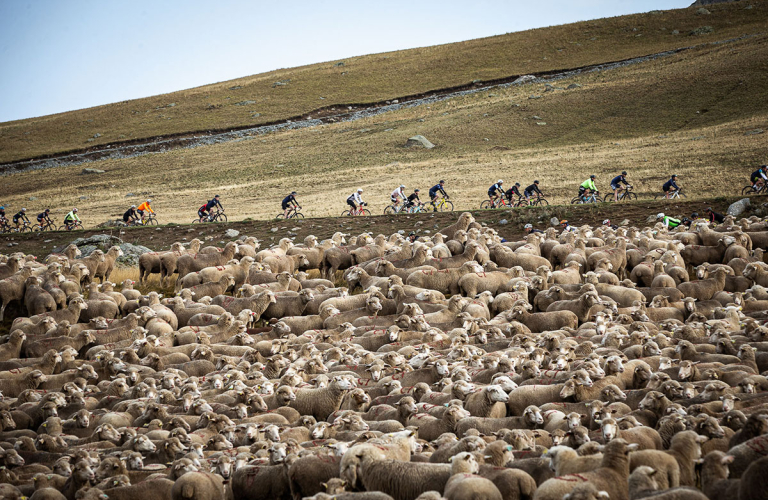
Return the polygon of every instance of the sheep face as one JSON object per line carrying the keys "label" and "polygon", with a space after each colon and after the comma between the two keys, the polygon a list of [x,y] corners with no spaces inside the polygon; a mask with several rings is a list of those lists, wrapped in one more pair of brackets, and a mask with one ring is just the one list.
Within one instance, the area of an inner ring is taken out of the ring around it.
{"label": "sheep face", "polygon": [[279,464],[285,462],[287,455],[287,445],[283,443],[278,443],[269,448],[269,452],[270,464],[274,465]]}
{"label": "sheep face", "polygon": [[494,403],[497,402],[501,402],[505,403],[509,401],[509,397],[507,393],[503,389],[500,385],[490,385],[485,388],[488,395],[490,401]]}
{"label": "sheep face", "polygon": [[477,474],[479,471],[479,464],[473,454],[468,452],[462,452],[450,458],[449,460],[451,464],[451,473],[454,474],[462,473],[471,474]]}
{"label": "sheep face", "polygon": [[216,465],[212,472],[220,475],[225,479],[229,479],[233,471],[233,465],[231,459],[227,456],[222,456],[217,459]]}
{"label": "sheep face", "polygon": [[601,422],[601,432],[603,437],[606,442],[613,440],[618,434],[619,430],[618,425],[615,420],[611,419],[606,419]]}

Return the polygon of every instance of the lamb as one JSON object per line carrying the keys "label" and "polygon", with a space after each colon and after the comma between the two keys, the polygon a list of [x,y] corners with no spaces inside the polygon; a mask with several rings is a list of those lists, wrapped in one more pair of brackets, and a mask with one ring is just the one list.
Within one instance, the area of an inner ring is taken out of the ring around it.
{"label": "lamb", "polygon": [[94,279],[98,277],[103,282],[108,280],[114,268],[117,258],[123,255],[123,253],[119,246],[112,246],[107,252],[99,263],[92,275]]}
{"label": "lamb", "polygon": [[534,495],[534,500],[561,500],[565,494],[570,492],[581,482],[590,482],[599,490],[603,490],[608,493],[611,500],[629,500],[627,481],[629,474],[629,464],[628,453],[634,450],[634,445],[628,445],[623,439],[616,439],[606,444],[603,448],[603,459],[599,468],[582,474],[550,479],[544,482],[536,491]]}
{"label": "lamb", "polygon": [[473,216],[468,212],[463,212],[459,217],[457,222],[447,227],[440,230],[439,233],[444,236],[445,240],[449,240],[453,239],[457,231],[462,231],[466,232],[469,227],[475,220]]}
{"label": "lamb", "polygon": [[191,472],[181,476],[175,481],[171,491],[172,500],[196,499],[194,500],[223,500],[224,494],[223,480],[221,476],[215,474],[204,472]]}
{"label": "lamb", "polygon": [[629,494],[631,500],[637,500],[643,498],[662,500],[709,500],[707,496],[694,488],[682,487],[678,487],[670,489],[654,494],[660,487],[655,478],[657,471],[649,466],[640,466],[633,471],[628,480]]}
{"label": "lamb", "polygon": [[48,379],[40,370],[34,370],[24,375],[22,379],[0,379],[0,393],[5,397],[13,398],[18,397],[21,392],[28,389],[35,389]]}

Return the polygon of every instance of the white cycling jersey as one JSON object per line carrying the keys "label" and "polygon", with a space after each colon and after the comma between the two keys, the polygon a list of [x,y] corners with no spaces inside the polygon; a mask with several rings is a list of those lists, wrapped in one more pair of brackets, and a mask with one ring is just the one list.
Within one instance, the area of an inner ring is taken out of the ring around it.
{"label": "white cycling jersey", "polygon": [[404,191],[400,188],[398,187],[390,194],[391,198],[396,199],[404,199],[405,197]]}
{"label": "white cycling jersey", "polygon": [[349,197],[347,198],[352,201],[353,201],[358,204],[364,203],[363,202],[361,195],[359,193],[355,192]]}

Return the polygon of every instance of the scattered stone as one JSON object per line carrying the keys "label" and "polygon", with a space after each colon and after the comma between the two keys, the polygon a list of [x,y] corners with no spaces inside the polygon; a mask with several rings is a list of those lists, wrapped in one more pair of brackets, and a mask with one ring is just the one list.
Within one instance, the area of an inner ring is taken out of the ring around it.
{"label": "scattered stone", "polygon": [[512,83],[515,84],[523,84],[531,82],[536,80],[536,77],[532,75],[524,75],[519,77]]}
{"label": "scattered stone", "polygon": [[14,245],[12,242],[11,243],[7,243],[7,247],[13,247]]}
{"label": "scattered stone", "polygon": [[431,149],[436,146],[428,140],[422,135],[417,135],[409,138],[406,142],[405,147],[413,147],[411,146],[423,147],[427,149]]}
{"label": "scattered stone", "polygon": [[696,11],[696,15],[710,15],[711,13],[708,9],[701,7]]}
{"label": "scattered stone", "polygon": [[420,122],[425,122],[425,119],[421,118],[416,121]]}
{"label": "scattered stone", "polygon": [[506,219],[502,219],[497,223],[500,225],[504,225],[508,224],[508,220]]}
{"label": "scattered stone", "polygon": [[757,128],[759,129],[756,129],[745,132],[745,135],[749,136],[752,135],[756,135],[764,133],[764,131],[765,130]]}
{"label": "scattered stone", "polygon": [[673,35],[679,35],[680,33],[680,31],[678,30],[674,30],[670,33]]}
{"label": "scattered stone", "polygon": [[569,90],[570,90],[583,87],[583,86],[577,83],[572,83],[565,88]]}
{"label": "scattered stone", "polygon": [[540,95],[530,95],[528,98],[529,100],[533,100],[542,98],[542,96]]}
{"label": "scattered stone", "polygon": [[135,197],[136,195],[134,193],[130,192],[126,194],[125,197]]}
{"label": "scattered stone", "polygon": [[550,220],[550,222],[551,226],[555,227],[559,225],[559,219],[555,217],[552,217]]}
{"label": "scattered stone", "polygon": [[278,231],[278,228],[272,228],[271,231],[272,232],[274,233]]}
{"label": "scattered stone", "polygon": [[89,196],[80,196],[79,199],[83,201],[89,199]]}
{"label": "scattered stone", "polygon": [[170,107],[175,107],[176,105],[176,103],[174,102],[170,103],[165,107],[172,108]]}
{"label": "scattered stone", "polygon": [[691,140],[696,141],[701,140],[707,138],[704,136],[696,136],[692,138],[691,139]]}
{"label": "scattered stone", "polygon": [[532,118],[536,120],[541,120],[541,117],[536,115],[535,114]]}
{"label": "scattered stone", "polygon": [[343,62],[339,62],[333,65],[336,67],[341,67],[345,66],[345,63]]}
{"label": "scattered stone", "polygon": [[30,201],[35,201],[39,198],[32,196],[27,199]]}
{"label": "scattered stone", "polygon": [[261,116],[261,113],[255,113],[250,116],[253,118],[257,118]]}
{"label": "scattered stone", "polygon": [[120,227],[125,226],[124,222],[120,219],[110,219],[105,222],[98,225],[95,227],[99,228]]}
{"label": "scattered stone", "polygon": [[405,234],[405,231],[401,229],[402,230],[398,230],[398,234],[402,235]]}
{"label": "scattered stone", "polygon": [[103,135],[99,133],[95,133],[97,134],[94,134],[93,138],[95,139],[100,137]]}
{"label": "scattered stone", "polygon": [[227,229],[224,234],[224,237],[229,238],[235,238],[239,236],[240,232],[234,229]]}
{"label": "scattered stone", "polygon": [[646,223],[653,223],[657,221],[656,215],[649,215],[646,220]]}
{"label": "scattered stone", "polygon": [[242,88],[242,86],[238,85],[231,87],[227,90],[237,90]]}
{"label": "scattered stone", "polygon": [[536,122],[536,125],[541,126],[545,126],[548,124],[545,122]]}
{"label": "scattered stone", "polygon": [[254,104],[256,104],[256,101],[250,100],[244,100],[246,101],[242,101],[235,103],[235,105],[240,106],[244,106]]}
{"label": "scattered stone", "polygon": [[274,88],[280,86],[286,86],[290,81],[290,79],[289,79],[281,81],[275,82],[274,82],[272,86]]}
{"label": "scattered stone", "polygon": [[101,174],[105,173],[105,171],[100,169],[92,168],[84,168],[81,173],[85,175],[90,174]]}
{"label": "scattered stone", "polygon": [[695,36],[709,34],[714,32],[714,28],[711,26],[703,26],[691,31],[690,34],[691,36]]}
{"label": "scattered stone", "polygon": [[426,234],[431,234],[431,231],[429,230],[425,230],[427,229],[423,230],[423,233]]}
{"label": "scattered stone", "polygon": [[629,219],[625,219],[618,225],[623,226],[629,226],[631,222]]}
{"label": "scattered stone", "polygon": [[746,208],[750,206],[750,202],[749,198],[744,198],[730,205],[727,210],[727,215],[731,215],[735,217],[741,215],[746,209]]}

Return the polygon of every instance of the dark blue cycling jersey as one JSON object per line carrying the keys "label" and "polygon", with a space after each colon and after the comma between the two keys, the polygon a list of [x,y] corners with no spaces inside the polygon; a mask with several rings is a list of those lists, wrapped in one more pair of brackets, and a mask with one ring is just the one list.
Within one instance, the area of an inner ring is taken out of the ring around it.
{"label": "dark blue cycling jersey", "polygon": [[502,187],[499,183],[494,183],[488,190],[488,194],[489,196],[493,196],[497,191],[502,192],[503,192],[503,188]]}
{"label": "dark blue cycling jersey", "polygon": [[762,171],[762,167],[757,170],[751,174],[750,179],[753,183],[757,180],[763,178],[761,179],[766,179],[766,174]]}
{"label": "dark blue cycling jersey", "polygon": [[674,188],[679,190],[679,188],[676,183],[674,179],[669,179],[663,186],[663,191],[669,191],[671,187],[675,187]]}
{"label": "dark blue cycling jersey", "polygon": [[447,197],[447,194],[441,185],[439,183],[429,189],[429,194],[430,198],[434,198],[438,192],[436,191],[440,191],[443,195]]}
{"label": "dark blue cycling jersey", "polygon": [[619,186],[620,182],[626,185],[629,185],[627,181],[625,179],[623,175],[619,175],[617,176],[611,180],[610,185],[613,186]]}
{"label": "dark blue cycling jersey", "polygon": [[525,188],[524,192],[529,196],[535,192],[541,194],[542,194],[537,184],[534,183]]}
{"label": "dark blue cycling jersey", "polygon": [[205,204],[205,209],[206,211],[210,211],[213,207],[217,206],[223,209],[223,207],[218,199],[214,198],[214,199],[208,201],[206,205]]}
{"label": "dark blue cycling jersey", "polygon": [[296,200],[295,196],[291,194],[292,195],[289,195],[283,199],[281,204],[283,209],[289,208],[288,207],[291,202],[297,205],[299,204]]}

